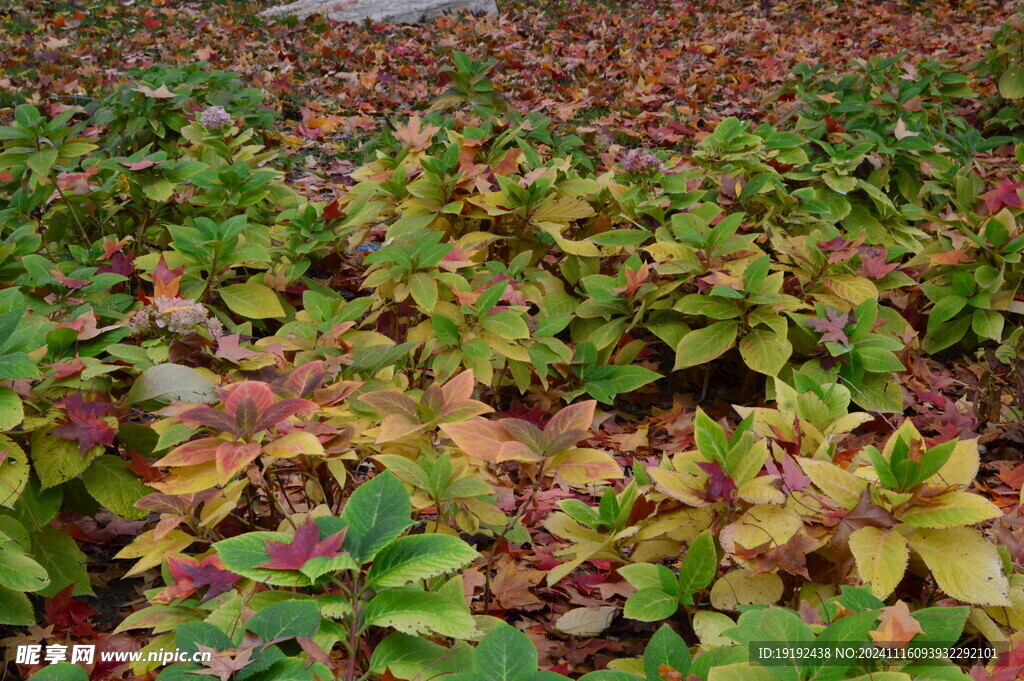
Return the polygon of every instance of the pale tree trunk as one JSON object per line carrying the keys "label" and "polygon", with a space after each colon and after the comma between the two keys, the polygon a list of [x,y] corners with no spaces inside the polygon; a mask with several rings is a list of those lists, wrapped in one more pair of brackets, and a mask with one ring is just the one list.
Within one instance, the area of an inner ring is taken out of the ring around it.
{"label": "pale tree trunk", "polygon": [[292,14],[302,17],[316,13],[325,13],[333,19],[341,21],[360,22],[366,19],[391,23],[414,23],[425,20],[431,20],[447,12],[454,12],[463,9],[475,12],[493,13],[497,11],[495,0],[298,0],[293,2],[266,10],[263,14],[268,16]]}

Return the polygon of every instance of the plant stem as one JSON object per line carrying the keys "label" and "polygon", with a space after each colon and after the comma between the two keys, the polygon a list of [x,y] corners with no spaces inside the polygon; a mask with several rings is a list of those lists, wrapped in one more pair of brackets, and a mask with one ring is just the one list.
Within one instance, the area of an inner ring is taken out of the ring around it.
{"label": "plant stem", "polygon": [[80,235],[83,239],[83,243],[87,248],[90,244],[90,240],[82,222],[73,206],[59,185],[58,181],[52,170],[50,178],[54,185],[54,187],[71,214],[79,230]]}

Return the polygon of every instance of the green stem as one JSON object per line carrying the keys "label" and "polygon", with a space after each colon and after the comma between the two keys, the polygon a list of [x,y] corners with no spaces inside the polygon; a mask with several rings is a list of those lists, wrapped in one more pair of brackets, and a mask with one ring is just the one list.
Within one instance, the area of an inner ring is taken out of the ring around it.
{"label": "green stem", "polygon": [[60,187],[55,174],[51,170],[50,178],[53,183],[54,187],[71,214],[79,230],[80,235],[83,239],[83,243],[87,248],[91,243],[83,223],[69,200]]}

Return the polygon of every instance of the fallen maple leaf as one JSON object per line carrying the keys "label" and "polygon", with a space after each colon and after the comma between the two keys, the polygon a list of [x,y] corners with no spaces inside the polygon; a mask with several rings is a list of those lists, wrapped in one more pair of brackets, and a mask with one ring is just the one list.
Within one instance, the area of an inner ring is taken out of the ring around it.
{"label": "fallen maple leaf", "polygon": [[887,249],[884,247],[869,247],[864,249],[860,252],[861,268],[859,274],[866,277],[874,279],[880,279],[889,273],[898,268],[899,264],[887,264]]}
{"label": "fallen maple leaf", "polygon": [[154,287],[154,291],[153,298],[172,298],[177,297],[179,289],[179,283],[184,273],[185,267],[181,266],[177,268],[172,269],[168,267],[162,253],[152,276]]}
{"label": "fallen maple leaf", "polygon": [[96,444],[102,444],[106,446],[112,446],[117,429],[111,426],[104,416],[111,409],[113,405],[103,402],[85,402],[81,392],[76,392],[57,404],[65,409],[69,419],[52,430],[52,434],[65,439],[76,440],[79,444],[82,455]]}
{"label": "fallen maple leaf", "polygon": [[142,93],[151,98],[160,99],[169,99],[175,97],[175,93],[169,90],[166,85],[162,84],[157,88],[155,90],[144,85],[140,85],[134,89]]}
{"label": "fallen maple leaf", "polygon": [[851,321],[849,312],[840,313],[836,310],[832,308],[826,308],[826,319],[817,318],[809,320],[805,322],[807,326],[816,331],[823,334],[821,338],[821,343],[834,342],[849,347],[849,340],[845,332],[845,328]]}
{"label": "fallen maple leaf", "polygon": [[683,677],[681,672],[667,664],[660,664],[658,668],[658,676],[665,681],[682,681]]}
{"label": "fallen maple leaf", "polygon": [[907,128],[905,123],[901,117],[897,122],[894,129],[894,136],[897,140],[901,140],[905,138],[919,136],[919,133],[910,131]]}
{"label": "fallen maple leaf", "polygon": [[927,256],[932,264],[941,265],[954,265],[960,263],[971,262],[971,258],[962,250],[957,249],[941,253],[933,254]]}
{"label": "fallen maple leaf", "polygon": [[298,526],[290,543],[272,540],[265,540],[266,551],[270,560],[257,567],[286,570],[299,570],[310,560],[317,557],[332,558],[342,555],[340,548],[344,541],[346,533],[344,530],[319,541],[320,531],[313,519],[308,517]]}
{"label": "fallen maple leaf", "polygon": [[995,214],[1005,206],[1021,208],[1022,204],[1018,190],[1024,188],[1024,183],[1015,182],[1010,179],[1004,179],[996,187],[982,195],[980,197],[984,202],[990,214]]}
{"label": "fallen maple leaf", "polygon": [[202,662],[203,668],[190,672],[193,674],[215,676],[221,681],[228,681],[236,673],[249,665],[254,648],[253,646],[231,650],[218,651],[214,648],[208,647],[201,644],[196,644],[196,650],[211,655],[210,659]]}
{"label": "fallen maple leaf", "polygon": [[218,358],[227,360],[237,364],[240,360],[255,356],[259,353],[240,346],[239,343],[241,335],[237,334],[224,335],[217,338],[218,346],[214,356]]}
{"label": "fallen maple leaf", "polygon": [[916,635],[925,633],[920,624],[911,614],[908,605],[902,600],[891,606],[883,608],[879,621],[878,629],[869,632],[874,644],[887,648],[904,648]]}
{"label": "fallen maple leaf", "polygon": [[88,605],[72,598],[73,585],[69,585],[51,597],[45,600],[44,610],[47,624],[60,630],[68,630],[77,635],[88,635],[92,633],[92,629],[88,622],[89,618],[99,613]]}
{"label": "fallen maple leaf", "polygon": [[229,590],[241,576],[224,568],[220,558],[216,553],[200,561],[186,556],[169,556],[167,560],[169,571],[176,581],[160,592],[152,601],[160,603],[171,603],[179,599],[187,597],[204,587],[209,587],[201,600],[206,601]]}

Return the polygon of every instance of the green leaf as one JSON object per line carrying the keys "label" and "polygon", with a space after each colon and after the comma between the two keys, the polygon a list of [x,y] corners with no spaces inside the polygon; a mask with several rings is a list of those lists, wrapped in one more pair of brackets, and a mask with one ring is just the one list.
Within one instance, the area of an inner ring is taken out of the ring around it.
{"label": "green leaf", "polygon": [[587,373],[587,389],[594,398],[598,396],[596,390],[612,396],[625,392],[630,392],[662,377],[663,376],[644,367],[621,367],[617,365],[610,365],[602,367],[596,367]]}
{"label": "green leaf", "polygon": [[472,637],[477,631],[473,617],[465,610],[441,594],[421,591],[410,586],[382,591],[367,604],[365,612],[365,623],[370,626],[391,627],[406,634],[417,635],[434,633],[453,638],[464,639]]}
{"label": "green leaf", "polygon": [[315,602],[310,600],[287,600],[270,605],[258,611],[246,624],[246,629],[256,634],[265,642],[269,642],[290,638],[311,638],[320,627],[320,611]]}
{"label": "green leaf", "polygon": [[216,399],[215,385],[201,373],[190,367],[168,363],[156,365],[148,369],[136,379],[125,398],[127,404],[134,405],[158,399],[167,401],[174,399],[190,402],[210,402]]}
{"label": "green leaf", "polygon": [[786,338],[778,335],[773,331],[765,329],[754,329],[739,342],[739,349],[742,357],[747,366],[754,371],[771,376],[777,376],[786,364],[793,352],[792,344]]}
{"label": "green leaf", "polygon": [[431,321],[434,332],[438,339],[447,345],[452,346],[459,346],[461,341],[458,325],[453,321],[447,317],[440,315],[435,315],[431,317]]}
{"label": "green leaf", "polygon": [[143,191],[147,198],[158,203],[164,203],[170,198],[174,190],[174,185],[169,181],[164,178],[153,183],[143,186]]}
{"label": "green leaf", "polygon": [[982,309],[980,308],[975,310],[972,316],[971,328],[980,338],[998,341],[1002,340],[1003,329],[1005,321],[1003,315],[994,310]]}
{"label": "green leaf", "polygon": [[24,553],[20,546],[12,542],[0,546],[0,587],[22,592],[36,592],[48,586],[49,580],[46,570],[34,560]]}
{"label": "green leaf", "polygon": [[910,646],[911,648],[932,646],[959,640],[971,610],[968,606],[937,606],[915,610],[912,615],[920,624],[924,632],[916,636]]}
{"label": "green leaf", "polygon": [[736,321],[719,321],[707,327],[691,331],[681,338],[676,348],[676,358],[675,369],[677,370],[694,366],[705,363],[717,358],[734,346],[739,326]]}
{"label": "green leaf", "polygon": [[268,540],[287,543],[291,543],[292,537],[284,533],[274,532],[248,532],[217,542],[214,546],[226,569],[258,582],[281,586],[308,586],[312,580],[304,574],[290,570],[281,570],[257,567],[270,561],[265,547]]}
{"label": "green leaf", "polygon": [[16,379],[21,378],[34,378],[39,376],[37,364],[29,355],[23,352],[15,352],[0,356],[0,380]]}
{"label": "green leaf", "polygon": [[955,317],[967,304],[967,299],[961,296],[953,295],[948,295],[939,299],[932,308],[928,316],[927,327],[929,334],[933,333],[943,323]]}
{"label": "green leaf", "polygon": [[662,620],[672,616],[679,607],[679,599],[675,596],[671,595],[659,588],[645,588],[637,591],[627,599],[623,613],[625,617],[641,621],[650,622]]}
{"label": "green leaf", "polygon": [[509,310],[503,310],[495,313],[484,315],[481,319],[482,328],[509,340],[529,338],[529,329],[522,314]]}
{"label": "green leaf", "polygon": [[473,560],[478,554],[475,550],[459,538],[440,534],[425,534],[398,538],[383,548],[376,556],[367,577],[368,583],[376,589],[401,586],[416,580],[430,578],[460,569]]}
{"label": "green leaf", "polygon": [[24,409],[20,396],[8,387],[0,387],[0,431],[7,431],[14,428],[23,422],[24,418]]}
{"label": "green leaf", "polygon": [[142,510],[135,507],[137,501],[151,492],[127,466],[123,460],[111,455],[103,455],[95,459],[82,476],[83,483],[90,494],[102,505],[119,516],[128,519],[140,519],[148,515],[148,511]]}
{"label": "green leaf", "polygon": [[1014,66],[1007,69],[1001,76],[998,82],[998,89],[1001,96],[1006,99],[1019,99],[1024,98],[1024,67]]}
{"label": "green leaf", "polygon": [[886,373],[866,374],[859,383],[851,386],[853,401],[861,407],[869,411],[892,412],[901,412],[903,408],[903,394],[899,381],[893,381],[891,375]]}
{"label": "green leaf", "polygon": [[729,443],[723,428],[706,414],[699,406],[694,418],[694,440],[700,453],[724,467],[729,448]]}
{"label": "green leaf", "polygon": [[705,530],[694,539],[687,551],[680,565],[678,578],[681,593],[691,594],[710,585],[718,569],[719,560],[713,539],[709,531]]}
{"label": "green leaf", "polygon": [[870,347],[859,347],[854,350],[854,353],[863,363],[865,370],[875,373],[890,372],[901,372],[905,370],[903,363],[897,358],[893,352],[882,348]]}
{"label": "green leaf", "polygon": [[534,646],[526,635],[506,623],[502,623],[482,639],[475,652],[474,669],[479,677],[484,681],[526,681],[533,678],[537,674],[538,655]]}
{"label": "green leaf", "polygon": [[432,312],[437,302],[438,294],[437,281],[432,275],[423,272],[419,272],[414,274],[410,277],[409,284],[410,291],[415,302],[421,307],[424,312],[428,314]]}
{"label": "green leaf", "polygon": [[643,657],[643,664],[647,681],[662,681],[668,677],[661,672],[661,666],[667,666],[677,672],[685,679],[690,668],[691,658],[688,647],[683,639],[667,625],[663,625],[651,638],[645,650]]}
{"label": "green leaf", "polygon": [[42,668],[31,677],[32,681],[88,681],[89,677],[84,668],[78,665],[67,662],[60,662]]}
{"label": "green leaf", "polygon": [[427,640],[398,632],[392,632],[375,646],[370,662],[370,672],[380,676],[387,670],[398,679],[413,679],[419,676],[426,679],[439,675],[462,671],[472,668],[473,650],[464,644],[458,644],[449,648]]}
{"label": "green leaf", "polygon": [[357,561],[368,562],[385,546],[400,535],[411,525],[411,506],[408,494],[403,484],[391,472],[384,472],[358,487],[348,501],[340,517],[348,526],[344,547]]}
{"label": "green leaf", "polygon": [[[63,497],[63,487],[56,487],[41,491],[37,480],[33,477],[29,477],[26,470],[26,481],[11,504],[8,514],[24,527],[42,527],[51,521],[60,510]],[[7,480],[5,474],[6,466],[0,466],[0,484],[6,484]],[[3,463],[10,464],[13,453],[9,447],[7,460]],[[0,435],[0,447],[4,446],[4,437]]]}
{"label": "green leaf", "polygon": [[0,462],[0,506],[13,507],[20,506],[24,508],[28,500],[24,498],[23,490],[29,483],[30,468],[25,453],[11,439],[4,435],[0,435],[0,450],[6,453],[4,460]]}
{"label": "green leaf", "polygon": [[256,283],[243,283],[222,287],[217,290],[224,302],[230,310],[247,319],[259,319],[283,317],[285,313],[276,294],[271,289],[264,285]]}
{"label": "green leaf", "polygon": [[636,563],[618,568],[617,572],[631,585],[639,590],[651,588],[660,589],[668,593],[678,590],[678,583],[676,575],[666,566],[647,563]]}
{"label": "green leaf", "polygon": [[69,585],[74,584],[72,595],[89,595],[93,593],[86,569],[86,556],[81,552],[73,538],[48,525],[31,534],[32,557],[45,569],[50,579],[50,585],[36,592],[43,596],[51,597]]}
{"label": "green leaf", "polygon": [[49,429],[33,431],[30,441],[30,454],[34,470],[38,476],[43,490],[63,483],[81,474],[104,449],[103,445],[94,445],[82,455],[78,442],[52,435]]}
{"label": "green leaf", "polygon": [[31,169],[36,175],[43,176],[48,175],[58,157],[58,149],[55,147],[49,147],[33,153],[26,158],[25,165]]}
{"label": "green leaf", "polygon": [[188,653],[196,653],[199,645],[216,650],[226,650],[234,646],[230,638],[221,630],[209,622],[189,622],[179,625],[175,630],[175,641],[178,648],[182,651]]}
{"label": "green leaf", "polygon": [[30,626],[37,623],[32,604],[25,593],[6,588],[0,586],[0,624],[14,626]]}
{"label": "green leaf", "polygon": [[639,230],[620,229],[604,232],[588,237],[589,240],[599,245],[606,246],[636,246],[648,240],[651,236],[650,232]]}

